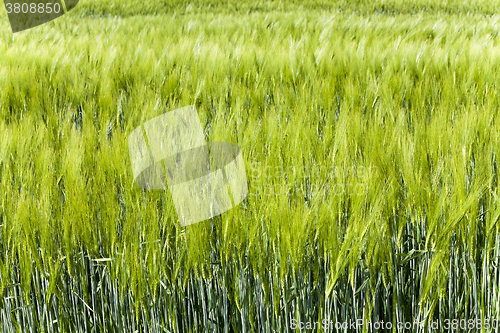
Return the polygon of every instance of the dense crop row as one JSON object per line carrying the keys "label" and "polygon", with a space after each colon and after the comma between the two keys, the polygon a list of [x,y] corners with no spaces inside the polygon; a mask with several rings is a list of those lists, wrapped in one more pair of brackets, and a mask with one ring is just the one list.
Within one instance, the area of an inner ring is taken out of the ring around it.
{"label": "dense crop row", "polygon": [[[415,0],[413,6],[403,2],[357,2],[282,4],[274,2],[202,3],[191,7],[184,3],[82,2],[77,11],[37,29],[11,36],[6,20],[0,26],[0,236],[0,291],[4,299],[1,312],[4,331],[42,326],[43,331],[163,331],[279,331],[289,330],[291,318],[306,321],[365,319],[393,321],[497,318],[500,314],[498,155],[500,151],[498,16],[491,15],[493,4],[456,1],[433,4]],[[159,114],[195,103],[209,142],[236,142],[242,149],[248,174],[249,196],[240,206],[215,219],[180,228],[169,192],[140,190],[133,182],[126,139],[134,128]]]}

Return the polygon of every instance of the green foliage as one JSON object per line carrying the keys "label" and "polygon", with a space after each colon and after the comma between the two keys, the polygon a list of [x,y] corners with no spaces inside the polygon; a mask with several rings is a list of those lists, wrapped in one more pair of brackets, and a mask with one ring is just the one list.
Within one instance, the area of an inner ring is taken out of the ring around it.
{"label": "green foliage", "polygon": [[[0,283],[3,331],[21,330],[21,324],[47,331],[201,331],[288,331],[291,318],[310,321],[370,318],[392,322],[449,318],[499,318],[499,213],[498,156],[500,147],[498,17],[494,15],[495,2],[443,1],[308,1],[304,2],[248,1],[158,2],[126,1],[83,1],[73,12],[41,27],[11,36],[5,21],[0,26],[0,137]],[[159,114],[195,103],[209,141],[235,142],[241,147],[245,159],[250,195],[240,206],[214,219],[183,228],[179,224],[169,192],[142,190],[133,182],[126,139],[133,129]]]}

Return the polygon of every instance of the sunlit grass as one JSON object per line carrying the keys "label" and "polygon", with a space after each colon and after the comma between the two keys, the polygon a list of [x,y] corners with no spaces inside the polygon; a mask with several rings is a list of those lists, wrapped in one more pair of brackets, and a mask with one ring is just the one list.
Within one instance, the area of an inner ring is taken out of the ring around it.
{"label": "sunlit grass", "polygon": [[[498,16],[492,14],[492,4],[459,1],[433,4],[416,0],[410,4],[397,1],[382,3],[307,3],[302,7],[263,2],[185,4],[155,4],[84,2],[74,12],[41,27],[12,36],[5,20],[0,26],[0,197],[0,289],[4,295],[2,329],[11,331],[16,325],[41,326],[47,331],[136,331],[188,330],[288,331],[291,318],[310,321],[368,318],[393,322],[436,319],[499,318],[499,195],[497,163],[500,140],[498,80],[500,59]],[[169,192],[145,191],[134,185],[126,140],[133,129],[157,115],[195,103],[208,140],[234,142],[242,148],[248,176],[250,195],[241,205],[217,218],[184,228],[180,227]]]}

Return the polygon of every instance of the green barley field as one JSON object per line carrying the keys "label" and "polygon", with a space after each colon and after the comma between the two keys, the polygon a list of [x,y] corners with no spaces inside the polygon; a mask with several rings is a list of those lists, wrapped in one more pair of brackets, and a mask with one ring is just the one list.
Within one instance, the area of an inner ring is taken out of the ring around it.
{"label": "green barley field", "polygon": [[[0,329],[5,332],[496,332],[500,315],[500,33],[500,1],[414,0],[275,1],[83,0],[65,16],[28,31],[12,34],[3,3],[0,12],[0,288]],[[249,195],[239,206],[214,218],[185,227],[181,226],[169,190],[144,190],[135,184],[129,155],[128,134],[151,118],[188,105],[196,105],[207,142],[232,142],[240,146],[246,166]]]}

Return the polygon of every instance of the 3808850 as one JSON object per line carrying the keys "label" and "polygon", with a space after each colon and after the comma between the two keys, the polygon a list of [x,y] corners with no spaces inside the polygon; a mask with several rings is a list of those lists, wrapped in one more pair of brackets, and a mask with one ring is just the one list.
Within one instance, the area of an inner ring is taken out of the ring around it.
{"label": "3808850", "polygon": [[21,13],[25,14],[32,13],[32,14],[39,13],[39,14],[44,13],[60,13],[61,7],[59,3],[53,3],[55,4],[49,3],[5,3],[7,13],[17,13],[15,14]]}

